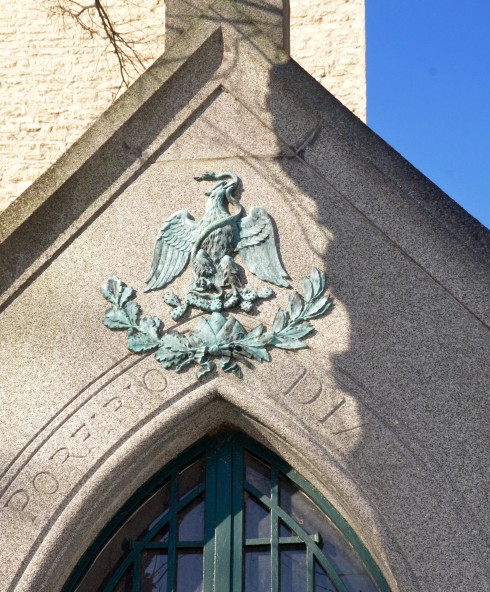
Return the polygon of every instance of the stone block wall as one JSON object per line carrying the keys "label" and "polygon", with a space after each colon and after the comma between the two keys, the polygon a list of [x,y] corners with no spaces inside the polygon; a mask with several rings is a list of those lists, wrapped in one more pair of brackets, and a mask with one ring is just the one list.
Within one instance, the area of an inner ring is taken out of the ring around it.
{"label": "stone block wall", "polygon": [[[0,211],[19,195],[65,152],[68,147],[86,130],[111,103],[122,88],[117,59],[106,51],[106,42],[85,32],[71,20],[53,13],[57,0],[21,0],[4,3],[0,17]],[[294,58],[359,117],[365,119],[365,63],[364,0],[291,0],[291,51]],[[136,43],[144,65],[148,67],[164,49],[165,8],[163,0],[141,0],[137,3],[108,0],[105,4],[113,17],[118,29],[131,35]],[[83,13],[84,23],[88,23],[90,13]],[[130,75],[133,81],[138,75],[134,70]]]}
{"label": "stone block wall", "polygon": [[346,106],[362,120],[366,121],[366,100],[365,29],[364,0],[291,0],[291,54],[301,65]]}

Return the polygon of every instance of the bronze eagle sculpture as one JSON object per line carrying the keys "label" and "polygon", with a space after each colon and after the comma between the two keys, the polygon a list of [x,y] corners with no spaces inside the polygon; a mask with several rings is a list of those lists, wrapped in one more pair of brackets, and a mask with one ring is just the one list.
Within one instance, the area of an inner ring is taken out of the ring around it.
{"label": "bronze eagle sculpture", "polygon": [[239,183],[238,177],[232,173],[205,172],[195,180],[200,181],[218,181],[206,195],[208,199],[203,218],[199,221],[194,220],[186,209],[178,211],[165,220],[158,233],[151,268],[146,281],[146,292],[167,286],[191,262],[193,277],[183,301],[171,292],[165,292],[163,300],[173,308],[170,316],[175,320],[179,320],[190,306],[213,314],[200,316],[193,330],[180,332],[174,328],[164,330],[164,323],[156,316],[143,316],[141,308],[133,299],[135,291],[116,276],[112,276],[101,288],[102,294],[110,305],[104,316],[104,323],[109,329],[127,330],[128,350],[138,353],[156,350],[155,358],[165,368],[175,368],[179,373],[196,361],[201,367],[198,378],[217,368],[214,359],[218,358],[221,370],[243,376],[237,361],[254,360],[261,362],[271,360],[266,348],[273,347],[289,350],[297,350],[307,346],[301,340],[314,330],[309,321],[325,313],[332,305],[331,297],[325,295],[325,273],[313,267],[309,277],[303,277],[301,282],[303,298],[296,291],[289,296],[287,308],[278,308],[269,330],[263,323],[249,329],[250,319],[242,324],[237,316],[219,312],[237,306],[246,312],[250,311],[255,300],[266,298],[274,294],[269,286],[256,291],[240,285],[241,270],[231,255],[238,253],[247,269],[261,279],[279,286],[288,287],[287,274],[280,261],[275,239],[272,219],[263,207],[254,206],[247,217],[235,193]]}
{"label": "bronze eagle sculpture", "polygon": [[[194,220],[186,209],[178,211],[165,220],[157,236],[151,268],[147,278],[145,292],[163,288],[182,272],[190,260],[193,273],[193,279],[186,297],[186,303],[207,310],[218,310],[247,300],[248,289],[240,291],[239,268],[230,255],[238,252],[245,267],[260,279],[279,286],[288,287],[287,273],[279,260],[271,217],[263,207],[252,207],[248,216],[233,194],[238,186],[239,180],[235,174],[228,172],[218,173],[206,172],[194,179],[198,181],[219,181],[205,194],[208,198],[204,216],[200,221]],[[179,304],[172,295],[165,300],[177,308]],[[197,303],[214,302],[213,306],[201,306]],[[227,287],[231,288],[231,292],[225,293]],[[251,307],[241,306],[245,311]],[[228,205],[233,209],[231,214]]]}

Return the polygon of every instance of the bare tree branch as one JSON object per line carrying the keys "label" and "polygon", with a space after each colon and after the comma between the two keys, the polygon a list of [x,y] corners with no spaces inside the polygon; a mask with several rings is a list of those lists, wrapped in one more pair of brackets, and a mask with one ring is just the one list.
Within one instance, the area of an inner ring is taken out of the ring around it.
{"label": "bare tree branch", "polygon": [[[97,37],[107,42],[107,47],[117,60],[121,81],[121,85],[116,94],[124,87],[128,87],[135,75],[139,74],[145,70],[144,56],[139,49],[145,45],[145,39],[140,35],[135,34],[136,30],[132,31],[126,26],[121,26],[116,23],[108,8],[102,0],[92,0],[86,3],[76,0],[46,0],[45,5],[51,14],[60,17],[65,25],[69,21],[73,22],[92,38]],[[122,4],[129,5],[125,0]]]}

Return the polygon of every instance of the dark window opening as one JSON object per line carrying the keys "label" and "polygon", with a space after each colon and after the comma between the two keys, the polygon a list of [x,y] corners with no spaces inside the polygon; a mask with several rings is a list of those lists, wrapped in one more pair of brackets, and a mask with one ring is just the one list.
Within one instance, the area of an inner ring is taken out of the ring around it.
{"label": "dark window opening", "polygon": [[273,453],[239,433],[221,432],[215,437],[204,439],[157,475],[133,497],[113,520],[82,559],[64,588],[64,592],[388,592],[389,588],[380,571],[363,545],[335,509],[306,481]]}

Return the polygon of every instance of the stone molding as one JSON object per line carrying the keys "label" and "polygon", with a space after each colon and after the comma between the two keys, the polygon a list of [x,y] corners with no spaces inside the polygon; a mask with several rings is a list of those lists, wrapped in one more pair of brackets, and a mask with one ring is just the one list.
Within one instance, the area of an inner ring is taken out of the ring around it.
{"label": "stone molding", "polygon": [[[8,462],[1,479],[2,580],[8,591],[57,590],[97,532],[127,497],[162,465],[208,431],[225,423],[242,429],[278,453],[317,487],[349,521],[382,569],[394,591],[466,589],[468,572],[476,589],[484,589],[488,567],[482,495],[484,372],[486,334],[483,327],[488,268],[471,237],[460,236],[424,202],[425,181],[416,172],[410,182],[396,155],[251,23],[217,24],[215,15],[230,20],[235,10],[227,0],[218,1],[207,19],[199,19],[172,47],[18,203],[1,217],[6,229],[0,252],[6,265],[0,270],[4,337],[0,342],[7,365],[2,402],[10,426],[1,450]],[[311,352],[274,353],[274,364],[247,369],[243,383],[223,376],[198,385],[193,374],[163,374],[152,357],[124,356],[124,337],[105,330],[101,323],[105,303],[96,296],[99,269],[122,264],[132,286],[146,264],[144,249],[153,245],[154,208],[176,210],[174,199],[183,179],[217,161],[244,168],[254,199],[266,200],[290,236],[280,247],[298,279],[306,262],[325,265],[333,278],[335,308],[311,341]]]}
{"label": "stone molding", "polygon": [[[112,103],[120,85],[117,65],[112,55],[104,53],[105,44],[101,41],[84,36],[78,28],[66,21],[64,29],[61,20],[49,15],[50,1],[22,0],[16,3],[7,3],[0,18],[0,43],[2,86],[0,101],[4,121],[0,127],[1,181],[0,211],[4,209],[54,163],[97,119]],[[365,121],[364,0],[293,0],[291,30],[293,55],[303,67],[319,80],[359,117]],[[152,43],[141,47],[146,68],[163,52],[165,39],[165,0],[144,0],[136,4],[131,3],[131,16],[137,29],[141,29]],[[118,0],[108,0],[107,4],[119,22],[128,17]],[[201,10],[205,0],[200,0]]]}

